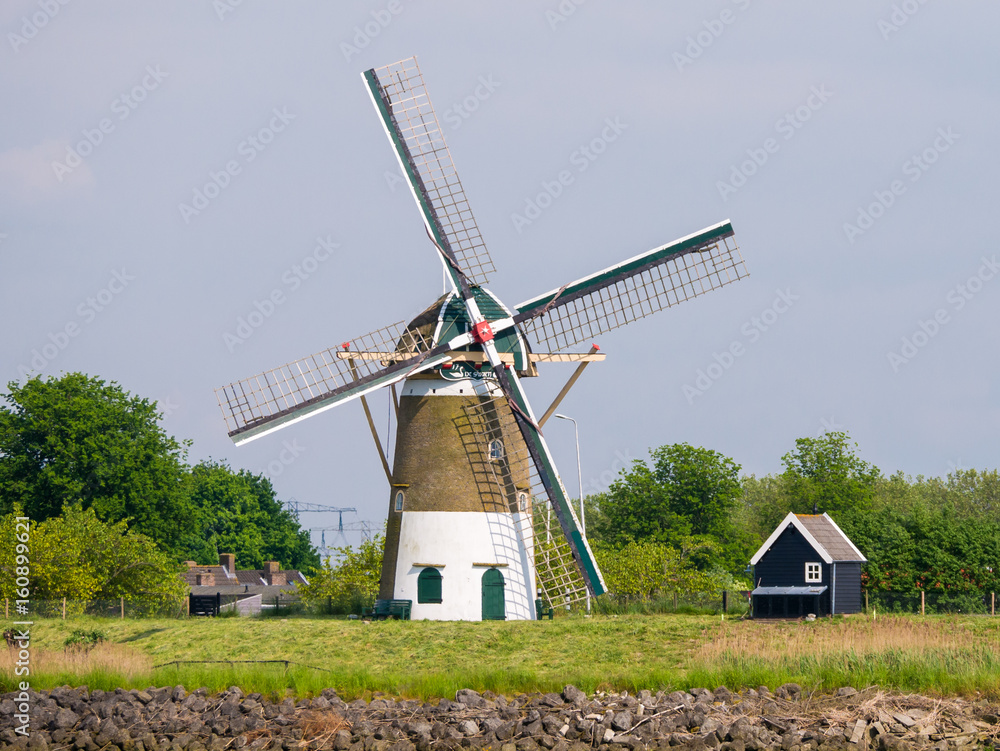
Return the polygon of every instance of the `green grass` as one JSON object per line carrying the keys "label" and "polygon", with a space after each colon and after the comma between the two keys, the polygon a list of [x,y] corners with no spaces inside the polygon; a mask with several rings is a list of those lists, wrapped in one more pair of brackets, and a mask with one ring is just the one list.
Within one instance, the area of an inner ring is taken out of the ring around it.
{"label": "green grass", "polygon": [[[330,618],[142,620],[82,618],[40,620],[32,628],[32,686],[39,689],[66,684],[106,689],[182,684],[191,689],[204,686],[215,692],[232,685],[260,693],[309,695],[331,686],[347,699],[379,692],[422,698],[449,696],[466,687],[506,694],[559,690],[569,682],[589,692],[599,689],[653,690],[725,685],[734,689],[793,681],[810,688],[877,685],[908,691],[1000,697],[1000,619],[949,616],[881,618],[875,623],[861,616],[810,623],[721,621],[720,617],[689,615],[596,616],[592,618],[563,617],[541,622],[356,622]],[[86,652],[63,652],[67,636],[78,629],[103,631],[108,641]],[[286,660],[303,665],[207,665],[155,666],[177,660]],[[11,690],[14,679],[9,663],[0,663],[0,690]]]}

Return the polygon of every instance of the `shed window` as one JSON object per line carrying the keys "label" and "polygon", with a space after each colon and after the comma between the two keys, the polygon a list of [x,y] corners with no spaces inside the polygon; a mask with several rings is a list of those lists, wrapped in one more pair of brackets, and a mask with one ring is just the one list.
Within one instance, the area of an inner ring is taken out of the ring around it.
{"label": "shed window", "polygon": [[810,562],[805,564],[805,581],[808,583],[817,583],[822,581],[822,568],[820,563],[814,563]]}
{"label": "shed window", "polygon": [[417,589],[417,599],[418,603],[442,603],[442,576],[438,569],[434,568],[424,568],[418,576]]}
{"label": "shed window", "polygon": [[394,504],[394,508],[396,512],[400,512],[403,510],[404,500],[404,495],[403,491],[398,491],[395,495]]}
{"label": "shed window", "polygon": [[492,461],[497,461],[503,458],[504,450],[502,441],[498,440],[494,440],[489,443],[489,459]]}
{"label": "shed window", "polygon": [[528,497],[527,493],[522,491],[517,494],[518,502],[518,507],[519,511],[526,511],[528,503]]}

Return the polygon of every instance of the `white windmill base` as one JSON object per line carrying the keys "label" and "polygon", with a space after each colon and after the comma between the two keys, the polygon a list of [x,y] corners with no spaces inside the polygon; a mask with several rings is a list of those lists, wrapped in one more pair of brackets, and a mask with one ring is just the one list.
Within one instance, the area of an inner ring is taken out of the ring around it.
{"label": "white windmill base", "polygon": [[[531,527],[529,515],[492,512],[468,512],[415,511],[402,513],[393,598],[412,600],[411,619],[483,621],[483,576],[491,569],[498,569],[504,581],[504,615],[506,620],[531,620],[535,618],[535,583]],[[441,603],[422,603],[418,601],[418,575],[428,567],[436,568],[442,576]]]}

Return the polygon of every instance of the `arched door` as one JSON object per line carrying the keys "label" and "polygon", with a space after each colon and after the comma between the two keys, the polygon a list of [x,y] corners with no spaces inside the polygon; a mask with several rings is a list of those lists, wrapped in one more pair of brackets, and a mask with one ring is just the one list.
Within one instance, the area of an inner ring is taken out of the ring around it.
{"label": "arched door", "polygon": [[505,612],[504,578],[501,572],[495,568],[491,568],[484,573],[482,579],[482,620],[506,620]]}

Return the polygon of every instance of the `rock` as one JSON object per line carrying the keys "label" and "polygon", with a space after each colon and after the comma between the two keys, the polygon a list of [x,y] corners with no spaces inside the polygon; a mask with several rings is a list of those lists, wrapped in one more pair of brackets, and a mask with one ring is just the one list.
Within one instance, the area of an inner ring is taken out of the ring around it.
{"label": "rock", "polygon": [[847,697],[855,695],[858,693],[856,689],[848,686],[839,688],[834,694],[838,697]]}
{"label": "rock", "polygon": [[630,710],[624,710],[613,715],[611,722],[611,728],[618,731],[630,731],[634,723],[634,718]]}
{"label": "rock", "polygon": [[480,731],[478,724],[474,721],[469,719],[460,722],[458,726],[459,732],[466,736],[471,736],[478,735]]}
{"label": "rock", "polygon": [[798,700],[801,696],[802,690],[800,685],[795,683],[785,683],[775,691],[775,695],[781,698],[794,700]]}
{"label": "rock", "polygon": [[736,696],[725,686],[720,686],[712,692],[716,701],[722,701],[731,703]]}
{"label": "rock", "polygon": [[484,707],[486,703],[481,694],[471,689],[462,689],[456,692],[455,701],[459,702],[470,708],[477,708]]}
{"label": "rock", "polygon": [[54,729],[66,729],[74,727],[81,718],[70,709],[60,708],[57,712],[50,724]]}
{"label": "rock", "polygon": [[176,703],[183,701],[186,696],[186,691],[182,685],[178,685],[173,688],[171,695],[171,700]]}

